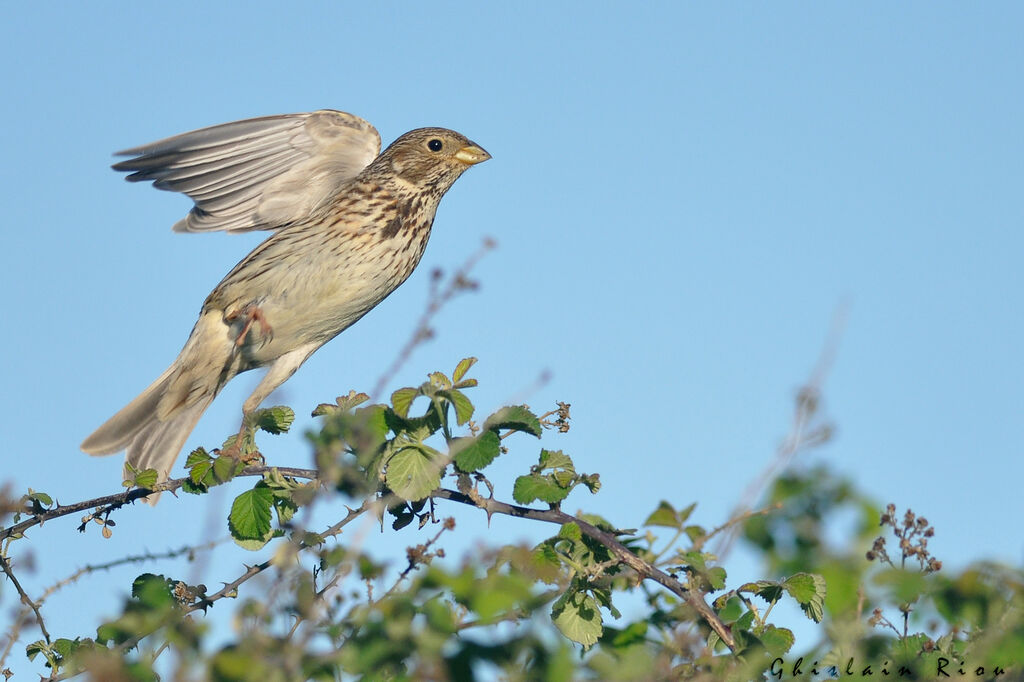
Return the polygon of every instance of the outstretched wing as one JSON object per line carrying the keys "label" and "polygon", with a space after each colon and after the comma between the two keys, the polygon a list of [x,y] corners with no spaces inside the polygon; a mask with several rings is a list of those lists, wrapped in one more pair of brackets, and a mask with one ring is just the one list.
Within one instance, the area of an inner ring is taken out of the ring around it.
{"label": "outstretched wing", "polygon": [[152,181],[156,188],[184,193],[194,200],[196,206],[172,228],[179,232],[272,230],[303,219],[364,168],[380,153],[381,139],[375,128],[357,116],[335,110],[320,110],[315,112],[254,118],[197,130],[116,153],[131,158],[113,165],[114,170],[131,172],[127,181]]}

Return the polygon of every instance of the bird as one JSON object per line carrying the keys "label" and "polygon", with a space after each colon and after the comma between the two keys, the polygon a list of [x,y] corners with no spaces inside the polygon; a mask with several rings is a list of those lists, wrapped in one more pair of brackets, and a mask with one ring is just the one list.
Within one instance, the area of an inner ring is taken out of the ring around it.
{"label": "bird", "polygon": [[[489,153],[456,131],[438,127],[418,128],[400,136],[382,152],[378,130],[362,118],[345,112],[325,109],[311,112],[251,118],[196,130],[116,153],[129,158],[111,166],[132,182],[149,181],[158,189],[184,193],[195,202],[189,213],[172,227],[177,232],[270,230],[274,232],[227,273],[205,299],[194,327],[176,359],[150,386],[86,438],[80,448],[90,455],[107,455],[126,450],[125,472],[156,469],[159,481],[168,480],[171,468],[200,417],[227,382],[242,372],[265,367],[268,371],[242,406],[243,416],[252,412],[317,350],[379,304],[410,276],[423,255],[440,200],[467,168],[492,158]],[[157,493],[145,500],[155,505]]]}

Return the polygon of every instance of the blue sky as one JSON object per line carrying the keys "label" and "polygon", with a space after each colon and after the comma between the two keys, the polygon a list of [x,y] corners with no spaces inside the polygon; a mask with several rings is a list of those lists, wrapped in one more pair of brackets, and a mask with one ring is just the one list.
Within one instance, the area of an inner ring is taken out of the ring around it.
{"label": "blue sky", "polygon": [[[788,428],[794,392],[814,366],[837,305],[849,302],[846,326],[825,386],[825,408],[839,427],[835,441],[802,461],[826,461],[879,500],[924,513],[938,531],[929,548],[950,567],[984,556],[1019,563],[1024,400],[1022,236],[1024,9],[1014,3],[749,3],[579,4],[337,3],[8,6],[0,31],[5,94],[0,113],[7,244],[1,278],[8,295],[0,352],[7,359],[0,408],[6,417],[4,476],[16,489],[41,488],[67,502],[116,491],[121,458],[91,459],[77,451],[80,440],[155,378],[179,352],[206,294],[264,235],[176,235],[169,229],[192,205],[186,198],[127,183],[109,168],[111,152],[202,126],[260,115],[336,107],[367,118],[388,142],[409,129],[431,125],[455,128],[495,157],[465,175],[443,201],[421,268],[392,298],[314,356],[272,400],[295,406],[301,433],[313,406],[351,389],[369,390],[403,344],[423,307],[431,268],[454,269],[488,236],[499,242],[474,273],[482,288],[444,309],[435,341],[417,351],[390,388],[411,384],[467,355],[478,356],[476,402],[481,411],[522,399],[541,410],[561,399],[573,404],[573,431],[545,439],[605,480],[599,496],[570,498],[568,507],[601,513],[625,528],[639,525],[658,499],[699,504],[695,520],[716,526],[766,464]],[[228,496],[172,501],[119,516],[114,539],[77,535],[68,519],[32,533],[39,572],[24,579],[36,594],[80,564],[194,542],[226,513]],[[47,611],[75,614],[54,635],[87,634],[99,615],[112,613],[138,567],[101,576],[48,602]],[[241,376],[219,397],[188,443],[214,445],[236,427],[241,403],[259,378]],[[537,444],[525,441],[497,466],[498,494],[510,498],[511,478],[535,461]],[[310,455],[298,435],[265,443],[273,463],[307,465]],[[540,539],[551,529],[496,519],[486,540]],[[469,509],[451,509],[461,526],[451,548],[472,547],[486,527]],[[228,580],[250,556],[225,547],[211,559],[210,572]],[[373,541],[397,555],[416,537],[386,533]],[[727,567],[737,580],[759,577],[755,566],[738,554]],[[189,568],[166,563],[151,568],[185,576]]]}

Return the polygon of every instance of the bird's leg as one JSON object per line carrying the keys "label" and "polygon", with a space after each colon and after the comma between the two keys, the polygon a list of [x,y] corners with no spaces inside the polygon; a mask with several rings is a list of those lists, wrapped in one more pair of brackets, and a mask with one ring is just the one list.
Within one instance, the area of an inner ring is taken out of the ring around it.
{"label": "bird's leg", "polygon": [[268,340],[273,336],[273,331],[271,327],[263,313],[261,308],[255,303],[250,303],[243,307],[240,311],[227,315],[225,319],[228,323],[233,325],[235,322],[241,320],[243,325],[235,340],[236,347],[241,347],[245,342],[249,333],[252,328],[254,323],[258,323],[262,334]]}
{"label": "bird's leg", "polygon": [[243,416],[240,428],[233,445],[225,449],[222,454],[239,458],[247,462],[263,457],[254,446],[251,452],[245,453],[242,444],[252,440],[256,425],[251,421],[251,416],[268,396],[289,378],[322,343],[315,342],[305,344],[279,357],[270,365],[269,369],[254,391],[243,405]]}

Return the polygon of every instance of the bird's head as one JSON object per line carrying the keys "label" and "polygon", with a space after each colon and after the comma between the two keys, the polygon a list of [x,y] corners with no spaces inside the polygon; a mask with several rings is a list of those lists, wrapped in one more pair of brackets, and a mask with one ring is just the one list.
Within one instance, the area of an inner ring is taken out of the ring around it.
{"label": "bird's head", "polygon": [[406,133],[395,140],[370,166],[380,171],[389,172],[404,181],[423,188],[435,188],[444,193],[466,169],[492,157],[485,150],[457,132],[442,128],[421,128]]}

